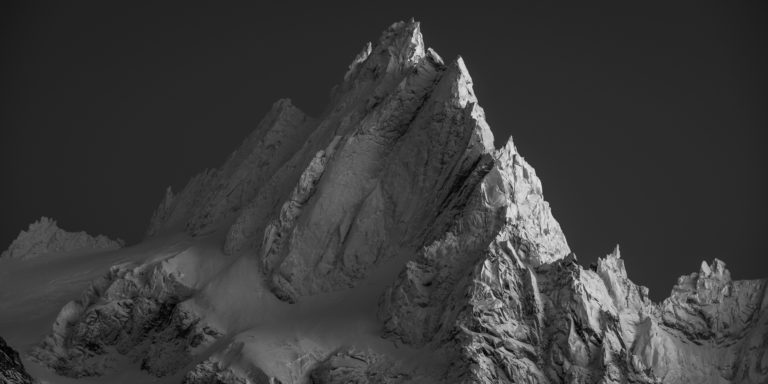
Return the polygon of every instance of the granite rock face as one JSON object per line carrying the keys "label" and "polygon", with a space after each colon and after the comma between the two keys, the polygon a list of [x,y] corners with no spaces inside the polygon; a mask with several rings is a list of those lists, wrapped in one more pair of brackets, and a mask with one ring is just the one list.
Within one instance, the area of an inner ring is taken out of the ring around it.
{"label": "granite rock face", "polygon": [[0,384],[32,384],[36,382],[26,371],[21,361],[19,354],[6,343],[4,339],[0,336]]}
{"label": "granite rock face", "polygon": [[395,22],[375,44],[367,44],[332,93],[330,105],[318,119],[306,116],[287,100],[280,100],[223,167],[198,174],[178,195],[169,190],[150,221],[148,236],[180,230],[197,239],[215,239],[222,252],[154,258],[141,264],[116,266],[79,299],[64,306],[48,338],[32,353],[37,360],[67,376],[95,376],[109,372],[125,356],[155,377],[181,373],[187,383],[768,383],[768,301],[766,280],[732,281],[723,261],[702,264],[699,272],[680,278],[670,298],[658,304],[649,299],[647,290],[629,280],[618,248],[590,268],[581,267],[543,196],[542,183],[511,140],[498,150],[472,86],[472,79],[461,57],[448,63],[424,45],[418,22]]}
{"label": "granite rock face", "polygon": [[125,244],[120,239],[112,240],[103,235],[93,236],[89,235],[85,232],[68,232],[58,227],[56,221],[43,216],[41,219],[31,224],[27,230],[20,233],[7,250],[0,254],[0,258],[22,259],[28,259],[51,253],[58,253],[110,250],[121,248]]}

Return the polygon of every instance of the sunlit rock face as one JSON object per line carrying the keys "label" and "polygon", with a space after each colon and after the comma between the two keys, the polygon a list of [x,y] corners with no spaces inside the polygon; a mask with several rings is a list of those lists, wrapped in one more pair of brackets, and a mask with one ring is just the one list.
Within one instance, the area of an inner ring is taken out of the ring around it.
{"label": "sunlit rock face", "polygon": [[768,382],[768,303],[765,280],[732,281],[723,262],[703,263],[699,272],[680,278],[669,300],[653,304],[646,289],[630,281],[618,248],[588,269],[579,264],[544,198],[541,181],[510,139],[498,150],[475,93],[471,77],[461,57],[447,63],[424,44],[418,22],[393,23],[375,44],[367,43],[332,93],[330,104],[321,117],[308,117],[287,100],[280,100],[221,168],[200,173],[177,195],[169,190],[150,221],[149,242],[164,234],[184,232],[189,245],[172,250],[147,248],[141,260],[114,266],[84,294],[63,307],[49,336],[31,352],[33,359],[67,377],[100,376],[116,371],[122,361],[150,375],[191,383],[761,383]]}
{"label": "sunlit rock face", "polygon": [[58,227],[56,221],[43,216],[41,219],[31,224],[27,230],[20,233],[7,250],[0,254],[0,258],[19,259],[26,259],[35,258],[43,255],[57,253],[82,252],[116,249],[123,247],[123,241],[119,239],[113,240],[102,235],[92,236],[84,232],[68,232]]}

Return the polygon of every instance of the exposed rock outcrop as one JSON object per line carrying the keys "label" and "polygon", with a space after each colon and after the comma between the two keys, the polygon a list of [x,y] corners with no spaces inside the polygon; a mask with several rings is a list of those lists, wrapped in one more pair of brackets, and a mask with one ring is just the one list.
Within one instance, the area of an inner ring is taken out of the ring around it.
{"label": "exposed rock outcrop", "polygon": [[[647,289],[630,282],[618,248],[589,269],[579,265],[543,196],[541,181],[510,140],[498,151],[474,91],[471,77],[461,57],[447,64],[432,50],[425,47],[418,22],[393,24],[375,44],[367,44],[333,92],[330,105],[320,118],[310,118],[282,99],[221,168],[200,173],[177,196],[169,189],[151,221],[148,234],[181,230],[201,241],[215,239],[224,252],[207,252],[203,257],[184,255],[151,258],[143,264],[116,266],[79,299],[64,306],[48,338],[32,353],[37,360],[68,376],[100,375],[108,372],[125,357],[156,377],[186,373],[184,383],[427,383],[768,383],[768,304],[766,280],[733,281],[721,260],[702,264],[700,272],[681,278],[668,299],[659,304],[649,301]],[[333,302],[338,314],[307,304]],[[415,364],[407,365],[398,347],[411,351]],[[345,332],[322,333],[332,328],[341,327]],[[429,370],[415,369],[423,361]],[[355,300],[371,298],[370,305]]]}
{"label": "exposed rock outcrop", "polygon": [[36,382],[26,371],[17,352],[6,343],[4,339],[0,336],[0,384],[32,384]]}
{"label": "exposed rock outcrop", "polygon": [[385,357],[370,351],[363,351],[347,348],[335,352],[315,367],[309,375],[310,383],[335,384],[351,383],[370,384],[376,383],[385,384],[393,384],[415,382],[427,383],[436,381],[428,377],[417,375],[396,365]]}
{"label": "exposed rock outcrop", "polygon": [[79,232],[68,232],[58,227],[56,221],[43,216],[41,219],[31,224],[27,230],[20,233],[7,250],[0,254],[0,258],[27,259],[51,253],[83,252],[101,250],[114,250],[122,247],[125,243],[120,239],[112,240],[102,235],[92,236],[83,231]]}
{"label": "exposed rock outcrop", "polygon": [[[285,342],[278,345],[269,345],[270,341],[260,340],[253,340],[249,337],[240,337],[225,348],[197,365],[185,375],[183,383],[188,384],[219,383],[251,383],[280,384],[300,382],[327,352],[318,346],[310,342],[295,340]],[[269,347],[260,346],[259,349],[266,350],[270,357],[266,358],[247,349],[255,343],[265,344]]]}
{"label": "exposed rock outcrop", "polygon": [[119,265],[112,267],[108,274],[96,281],[80,299],[67,303],[56,318],[52,332],[31,354],[34,359],[48,366],[61,375],[72,377],[95,376],[112,372],[122,359],[126,358],[155,376],[164,376],[190,363],[195,355],[221,336],[221,332],[201,321],[200,317],[187,300],[194,291],[181,280],[179,271],[174,269],[174,257],[165,260],[141,265]]}
{"label": "exposed rock outcrop", "polygon": [[[447,381],[489,383],[626,383],[762,383],[768,379],[766,362],[768,315],[765,299],[766,280],[732,282],[721,261],[716,260],[711,269],[705,262],[700,273],[681,278],[671,298],[658,305],[648,300],[647,291],[628,280],[618,249],[599,262],[595,269],[583,269],[572,256],[536,266],[525,263],[512,248],[499,247],[495,240],[486,254],[476,260],[474,270],[462,277],[442,273],[414,274],[408,269],[384,297],[381,310],[390,337],[411,344],[430,344],[455,351],[456,361],[444,377]],[[423,293],[433,287],[445,286],[447,278],[457,280],[451,296],[443,295],[431,300]]]}

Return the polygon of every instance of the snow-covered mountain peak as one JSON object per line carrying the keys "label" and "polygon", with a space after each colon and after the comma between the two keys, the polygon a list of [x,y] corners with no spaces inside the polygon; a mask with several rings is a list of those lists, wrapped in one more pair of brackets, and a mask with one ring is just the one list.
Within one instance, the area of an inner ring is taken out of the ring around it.
{"label": "snow-covered mountain peak", "polygon": [[[13,263],[0,281],[0,295],[25,279],[35,281],[20,298],[6,295],[0,322],[14,337],[22,326],[16,318],[30,318],[50,331],[45,338],[38,329],[29,365],[50,377],[102,377],[104,382],[229,383],[655,383],[762,383],[768,381],[768,297],[766,280],[732,281],[723,262],[703,263],[699,272],[680,278],[669,299],[659,304],[649,301],[647,289],[631,282],[618,248],[587,269],[579,264],[543,195],[542,183],[533,167],[520,155],[511,138],[498,151],[463,58],[444,62],[434,50],[425,48],[418,22],[396,22],[355,58],[321,116],[309,117],[285,99],[279,100],[220,167],[200,172],[176,195],[169,188],[151,220],[146,241],[133,247],[103,255],[81,255],[48,271],[30,263]],[[34,316],[23,300],[38,301],[57,293],[50,301],[61,312]]]}

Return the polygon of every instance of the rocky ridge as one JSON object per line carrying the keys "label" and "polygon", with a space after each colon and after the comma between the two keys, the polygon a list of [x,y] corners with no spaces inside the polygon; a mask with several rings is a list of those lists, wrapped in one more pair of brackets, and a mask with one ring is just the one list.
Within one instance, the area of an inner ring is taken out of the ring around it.
{"label": "rocky ridge", "polygon": [[32,223],[26,231],[22,231],[12,243],[7,250],[0,254],[0,258],[21,259],[28,259],[51,253],[83,252],[90,250],[114,250],[122,247],[124,243],[121,239],[114,240],[102,235],[92,236],[83,231],[79,232],[68,232],[58,227],[56,221],[43,216],[41,219]]}
{"label": "rocky ridge", "polygon": [[[144,264],[116,266],[80,298],[64,307],[47,339],[32,352],[34,358],[65,376],[98,376],[109,372],[124,357],[158,378],[184,372],[184,383],[308,382],[315,383],[427,383],[763,383],[768,381],[768,307],[766,280],[733,281],[721,260],[702,264],[699,272],[680,278],[670,298],[658,304],[648,299],[647,290],[630,282],[618,248],[590,268],[580,266],[543,196],[541,182],[511,140],[498,150],[472,87],[472,79],[461,57],[447,64],[424,44],[418,22],[394,23],[375,44],[367,44],[333,92],[329,108],[318,118],[307,117],[287,100],[280,100],[221,168],[200,173],[178,194],[169,191],[151,219],[148,235],[181,230],[199,239],[218,239],[222,252],[196,257],[193,251],[153,258]],[[350,338],[358,317],[372,323],[371,330]],[[370,313],[347,308],[357,295],[370,304]],[[342,333],[312,333],[318,326],[333,330],[337,322]],[[322,324],[308,326],[296,319],[303,316]],[[416,366],[401,357],[412,352]],[[335,317],[326,310],[351,311]]]}

